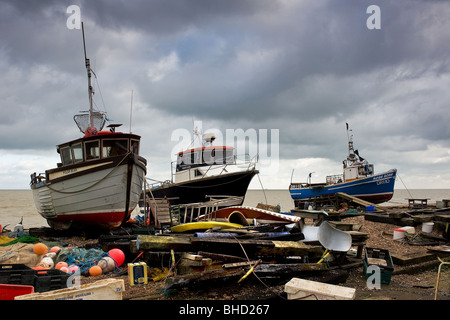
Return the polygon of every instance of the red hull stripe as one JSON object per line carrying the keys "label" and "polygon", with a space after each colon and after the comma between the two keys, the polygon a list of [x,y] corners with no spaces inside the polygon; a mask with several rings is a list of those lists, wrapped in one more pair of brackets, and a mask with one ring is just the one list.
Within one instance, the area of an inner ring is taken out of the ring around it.
{"label": "red hull stripe", "polygon": [[[54,221],[61,222],[67,222],[80,223],[92,225],[115,226],[120,226],[125,217],[125,212],[102,212],[100,213],[71,214],[61,215],[57,216],[59,217]],[[131,211],[128,213],[131,214]]]}

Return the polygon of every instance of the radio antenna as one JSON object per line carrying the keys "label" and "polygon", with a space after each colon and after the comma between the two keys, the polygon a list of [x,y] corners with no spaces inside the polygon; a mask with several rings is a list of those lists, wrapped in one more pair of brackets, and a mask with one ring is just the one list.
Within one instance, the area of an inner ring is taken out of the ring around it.
{"label": "radio antenna", "polygon": [[133,98],[133,90],[132,90],[131,94],[131,98],[130,113],[130,133],[132,133],[131,126],[132,128],[132,114]]}

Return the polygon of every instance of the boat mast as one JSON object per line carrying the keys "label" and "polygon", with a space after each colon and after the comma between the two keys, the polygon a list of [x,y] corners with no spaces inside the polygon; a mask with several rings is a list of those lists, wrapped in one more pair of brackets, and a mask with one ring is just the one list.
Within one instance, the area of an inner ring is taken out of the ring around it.
{"label": "boat mast", "polygon": [[349,127],[347,122],[346,124],[348,141],[348,153],[347,160],[345,164],[345,167],[349,165],[355,161],[356,160],[356,156],[354,152],[353,146],[352,135],[349,135]]}
{"label": "boat mast", "polygon": [[94,127],[93,110],[93,88],[91,84],[91,74],[90,61],[87,57],[86,52],[85,38],[84,29],[84,25],[82,21],[82,27],[83,43],[85,59],[85,65],[87,70],[88,78],[88,84],[89,104],[90,107],[89,112],[89,119],[90,127]]}

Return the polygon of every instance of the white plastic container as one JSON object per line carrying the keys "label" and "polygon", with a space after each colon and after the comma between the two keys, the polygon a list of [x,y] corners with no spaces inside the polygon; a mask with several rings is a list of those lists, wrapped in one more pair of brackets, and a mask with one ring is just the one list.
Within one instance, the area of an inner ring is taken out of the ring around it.
{"label": "white plastic container", "polygon": [[432,222],[426,222],[422,224],[422,232],[427,233],[431,233],[433,229],[434,223]]}
{"label": "white plastic container", "polygon": [[120,279],[103,279],[90,284],[81,285],[78,289],[77,287],[56,290],[40,293],[34,293],[22,295],[15,297],[15,300],[122,300],[122,293],[125,289],[124,280]]}
{"label": "white plastic container", "polygon": [[404,238],[405,236],[405,230],[397,228],[393,230],[393,240],[400,240]]}
{"label": "white plastic container", "polygon": [[404,226],[406,227],[398,228],[405,231],[406,233],[411,234],[415,234],[415,228],[411,226]]}

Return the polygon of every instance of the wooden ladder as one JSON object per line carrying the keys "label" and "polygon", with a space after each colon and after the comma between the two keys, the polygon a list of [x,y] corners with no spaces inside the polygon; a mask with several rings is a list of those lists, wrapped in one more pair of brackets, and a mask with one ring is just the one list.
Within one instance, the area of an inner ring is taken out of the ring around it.
{"label": "wooden ladder", "polygon": [[171,207],[169,200],[166,198],[150,198],[147,193],[146,197],[146,201],[149,207],[150,211],[154,218],[156,228],[160,228],[164,225],[168,225],[172,226],[178,224],[178,220],[173,213]]}

